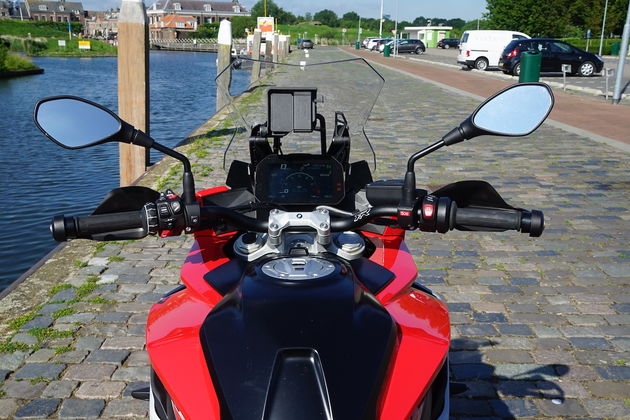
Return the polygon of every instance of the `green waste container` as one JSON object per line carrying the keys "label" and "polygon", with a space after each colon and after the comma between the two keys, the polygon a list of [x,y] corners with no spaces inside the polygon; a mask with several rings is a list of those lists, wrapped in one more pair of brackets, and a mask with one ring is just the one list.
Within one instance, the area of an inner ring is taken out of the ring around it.
{"label": "green waste container", "polygon": [[358,40],[355,44],[355,48],[356,50],[360,50],[360,43]]}
{"label": "green waste container", "polygon": [[390,46],[386,44],[384,47],[383,54],[384,57],[390,57],[391,49],[391,47]]}
{"label": "green waste container", "polygon": [[538,52],[530,51],[532,52],[522,52],[521,55],[520,67],[519,80],[520,83],[529,82],[539,82],[541,64],[542,58],[542,54]]}
{"label": "green waste container", "polygon": [[616,41],[618,42],[613,42],[611,46],[611,55],[618,56],[620,51],[620,42]]}

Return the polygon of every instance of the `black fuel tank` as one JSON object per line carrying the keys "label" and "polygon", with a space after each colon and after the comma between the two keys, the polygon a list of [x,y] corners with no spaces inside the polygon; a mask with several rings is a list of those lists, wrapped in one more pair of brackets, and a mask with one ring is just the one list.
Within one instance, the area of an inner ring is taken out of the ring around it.
{"label": "black fuel tank", "polygon": [[247,266],[239,283],[210,313],[203,324],[200,334],[207,362],[221,405],[222,419],[275,419],[372,419],[376,417],[376,404],[395,341],[396,327],[391,317],[372,295],[358,284],[351,267],[346,263],[313,257],[285,257],[256,262]]}

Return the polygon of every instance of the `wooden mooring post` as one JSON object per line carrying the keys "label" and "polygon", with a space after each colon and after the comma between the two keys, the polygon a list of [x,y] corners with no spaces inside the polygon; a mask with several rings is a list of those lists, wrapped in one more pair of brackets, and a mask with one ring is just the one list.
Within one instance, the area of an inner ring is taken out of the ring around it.
{"label": "wooden mooring post", "polygon": [[269,34],[267,34],[265,40],[265,61],[269,62],[273,61],[272,56],[272,49],[273,35]]}
{"label": "wooden mooring post", "polygon": [[223,72],[231,63],[231,49],[232,45],[231,22],[227,20],[222,20],[220,24],[218,36],[217,69],[217,76],[222,72],[224,73],[217,79],[216,111],[220,110],[229,103],[228,93],[231,80],[231,68],[224,72]]}
{"label": "wooden mooring post", "polygon": [[[254,31],[252,51],[252,60],[260,60],[261,38],[262,38],[260,29],[255,29]],[[256,82],[260,78],[261,64],[259,61],[254,61],[253,64],[250,81],[252,83]]]}
{"label": "wooden mooring post", "polygon": [[[121,118],[149,135],[149,109],[149,41],[146,11],[142,0],[123,0],[118,22],[118,111]],[[119,150],[120,158],[119,169],[121,186],[129,185],[144,173],[148,164],[148,149],[134,145],[120,143]]]}
{"label": "wooden mooring post", "polygon": [[278,47],[279,41],[279,35],[277,34],[273,34],[272,54],[272,61],[275,62],[279,62],[278,58],[279,46]]}

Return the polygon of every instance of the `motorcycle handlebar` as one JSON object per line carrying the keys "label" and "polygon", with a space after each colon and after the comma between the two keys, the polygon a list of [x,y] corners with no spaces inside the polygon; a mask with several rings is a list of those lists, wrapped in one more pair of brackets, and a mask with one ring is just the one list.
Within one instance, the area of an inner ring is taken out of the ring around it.
{"label": "motorcycle handlebar", "polygon": [[[77,238],[94,239],[118,239],[118,236],[129,238],[140,239],[148,234],[157,232],[158,218],[154,208],[147,210],[146,206],[143,210],[75,217],[69,216],[55,216],[51,225],[51,231],[55,240],[60,241]],[[419,214],[421,230],[445,232],[454,229],[465,229],[516,230],[534,237],[539,237],[544,229],[544,217],[541,211],[534,210],[530,211],[524,210],[477,207],[458,208],[455,202],[448,201],[450,209],[442,211],[438,209],[435,214],[445,220],[439,223],[424,223],[422,213]],[[268,222],[249,217],[229,208],[217,206],[207,206],[200,209],[202,219],[221,219],[229,221],[240,228],[250,231],[263,232],[268,231]],[[377,218],[397,216],[398,208],[394,206],[376,206],[349,217],[331,219],[331,232],[341,232],[358,228]],[[208,223],[201,224],[207,227]]]}

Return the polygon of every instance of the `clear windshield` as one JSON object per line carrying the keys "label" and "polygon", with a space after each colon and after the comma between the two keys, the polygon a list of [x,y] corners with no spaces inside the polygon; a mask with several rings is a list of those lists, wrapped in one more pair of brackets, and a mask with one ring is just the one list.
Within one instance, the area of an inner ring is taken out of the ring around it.
{"label": "clear windshield", "polygon": [[[376,155],[363,129],[384,83],[383,77],[362,58],[347,59],[344,53],[339,52],[340,61],[317,62],[317,51],[307,54],[301,52],[292,54],[284,63],[275,63],[242,58],[235,60],[232,65],[217,76],[218,94],[227,106],[228,115],[223,126],[233,132],[233,136],[225,151],[224,158],[224,169],[228,168],[233,160],[249,161],[248,142],[253,126],[267,122],[267,91],[271,88],[281,87],[302,88],[317,88],[317,113],[323,116],[326,122],[326,139],[329,146],[335,124],[335,112],[342,111],[347,121],[351,142],[351,152],[350,161],[366,160],[374,168],[376,164]],[[320,132],[310,133],[290,133],[282,138],[282,153],[321,153]],[[239,95],[233,95],[239,80],[248,76],[252,81],[246,91]],[[250,75],[260,64],[260,78],[255,78]],[[230,79],[230,84],[222,88],[221,78]]]}

